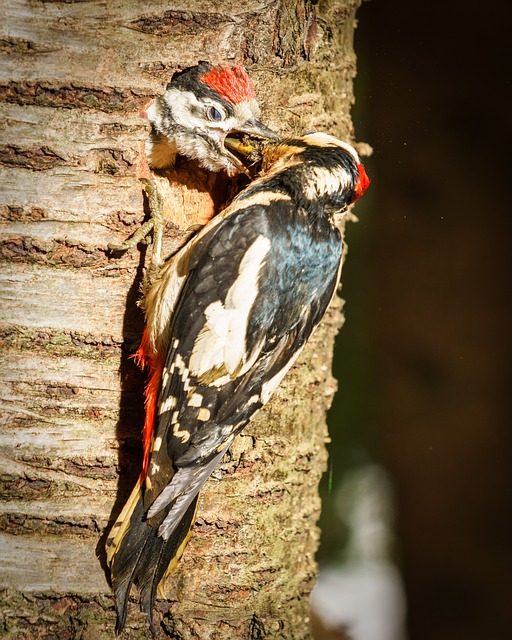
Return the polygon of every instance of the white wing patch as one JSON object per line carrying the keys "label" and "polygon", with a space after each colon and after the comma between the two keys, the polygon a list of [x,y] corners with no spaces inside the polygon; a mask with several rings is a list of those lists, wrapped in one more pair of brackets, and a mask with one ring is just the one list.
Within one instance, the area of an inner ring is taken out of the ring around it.
{"label": "white wing patch", "polygon": [[163,266],[156,281],[150,289],[144,302],[146,310],[146,322],[153,351],[164,353],[168,351],[172,315],[188,273],[185,270],[182,274],[178,269],[188,250],[188,245],[186,245]]}
{"label": "white wing patch", "polygon": [[209,305],[205,311],[206,322],[197,338],[189,361],[190,371],[193,375],[200,377],[213,370],[227,371],[231,375],[240,370],[247,360],[246,345],[246,336],[249,314],[258,293],[258,283],[260,272],[271,246],[270,239],[260,235],[246,252],[240,264],[237,278],[228,291],[225,302],[217,301]]}
{"label": "white wing patch", "polygon": [[300,347],[293,355],[281,370],[270,379],[263,383],[260,394],[262,404],[266,404],[283,379],[286,374],[295,362],[303,347]]}

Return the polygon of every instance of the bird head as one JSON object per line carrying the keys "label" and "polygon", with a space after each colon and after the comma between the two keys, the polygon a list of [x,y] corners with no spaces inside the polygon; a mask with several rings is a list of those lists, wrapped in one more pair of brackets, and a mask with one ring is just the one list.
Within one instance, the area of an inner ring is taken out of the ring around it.
{"label": "bird head", "polygon": [[338,212],[342,212],[362,196],[371,183],[355,149],[349,144],[325,133],[311,132],[304,136],[266,145],[263,152],[262,165],[263,174],[281,173],[285,171],[292,177],[291,184],[300,185],[300,189],[309,203],[316,202],[329,207]]}
{"label": "bird head", "polygon": [[244,170],[244,164],[226,144],[226,137],[239,134],[279,140],[278,135],[259,121],[260,112],[251,83],[244,67],[214,66],[205,62],[175,74],[167,86],[164,94],[154,100],[147,112],[153,130],[147,148],[148,161],[151,168],[164,168],[173,165],[178,154],[198,161],[205,168],[214,172],[225,170],[230,176]]}

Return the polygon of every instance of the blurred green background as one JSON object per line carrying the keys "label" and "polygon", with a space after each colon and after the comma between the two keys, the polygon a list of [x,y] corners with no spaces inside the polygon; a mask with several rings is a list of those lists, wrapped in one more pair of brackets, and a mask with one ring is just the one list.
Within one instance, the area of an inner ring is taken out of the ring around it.
{"label": "blurred green background", "polygon": [[[375,153],[364,162],[373,185],[355,209],[360,223],[348,225],[349,251],[342,275],[346,322],[337,340],[334,371],[340,385],[329,418],[331,438],[329,468],[322,485],[321,579],[341,617],[353,615],[344,606],[359,612],[347,623],[355,640],[398,640],[402,628],[410,640],[509,640],[512,636],[512,526],[511,323],[510,176],[511,108],[510,8],[504,3],[486,3],[476,0],[430,3],[372,0],[359,8],[355,47],[358,59],[353,116],[357,140],[371,143]],[[390,602],[387,612],[377,611],[379,598],[373,593],[371,567],[391,567],[388,583]],[[385,620],[375,630],[358,628],[357,616]],[[386,626],[385,616],[395,616],[395,626]],[[392,571],[393,564],[400,569],[400,580]],[[403,622],[405,597],[408,617]],[[330,581],[337,570],[338,584]]]}

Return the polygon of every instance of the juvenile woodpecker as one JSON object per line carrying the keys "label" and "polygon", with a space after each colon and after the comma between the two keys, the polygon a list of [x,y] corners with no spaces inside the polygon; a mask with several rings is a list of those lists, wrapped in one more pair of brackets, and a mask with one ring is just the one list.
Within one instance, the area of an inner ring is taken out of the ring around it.
{"label": "juvenile woodpecker", "polygon": [[172,167],[178,154],[198,160],[202,167],[214,172],[225,170],[231,176],[245,169],[241,160],[226,147],[226,136],[234,134],[244,134],[266,138],[279,139],[275,133],[259,121],[260,111],[251,82],[243,67],[215,66],[204,62],[174,75],[167,86],[164,94],[154,100],[147,112],[152,128],[146,147],[146,154],[150,168],[157,169]]}
{"label": "juvenile woodpecker", "polygon": [[142,610],[147,613],[151,627],[153,605],[157,588],[176,566],[187,543],[195,516],[199,491],[244,426],[269,399],[322,318],[339,284],[343,242],[334,220],[369,187],[369,180],[355,150],[350,145],[326,134],[316,133],[267,146],[263,152],[263,172],[164,266],[145,299],[146,326],[137,359],[150,370],[147,388],[143,471],[127,503],[111,531],[106,546],[116,603],[118,632],[124,627],[131,584],[137,585]]}
{"label": "juvenile woodpecker", "polygon": [[[212,172],[226,172],[229,177],[241,172],[248,173],[244,154],[239,154],[240,142],[236,137],[241,135],[278,140],[278,135],[259,121],[260,111],[251,82],[244,68],[240,66],[231,67],[226,65],[213,66],[205,61],[198,65],[174,74],[167,86],[164,94],[154,99],[146,113],[152,129],[144,147],[149,168],[156,171],[172,168],[175,164],[178,156],[197,161],[202,168]],[[150,204],[152,217],[139,228],[132,237],[121,244],[110,244],[109,249],[113,251],[124,251],[134,246],[152,231],[153,236],[152,271],[160,266],[160,250],[165,223],[158,210],[158,191],[152,180],[143,180]]]}

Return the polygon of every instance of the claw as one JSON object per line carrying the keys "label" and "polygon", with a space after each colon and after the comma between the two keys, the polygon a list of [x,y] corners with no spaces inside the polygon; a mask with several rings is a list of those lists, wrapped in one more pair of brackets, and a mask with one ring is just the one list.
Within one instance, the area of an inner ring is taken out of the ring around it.
{"label": "claw", "polygon": [[150,243],[147,237],[154,227],[154,219],[152,218],[142,224],[141,224],[134,234],[122,243],[118,244],[112,243],[108,244],[108,250],[114,252],[123,252],[135,246],[140,242]]}
{"label": "claw", "polygon": [[148,222],[152,223],[151,229],[153,238],[151,260],[151,270],[154,271],[160,269],[162,263],[162,259],[161,255],[162,247],[163,232],[165,227],[165,221],[163,215],[163,200],[161,195],[155,182],[145,179],[141,179],[147,198],[151,217]]}

